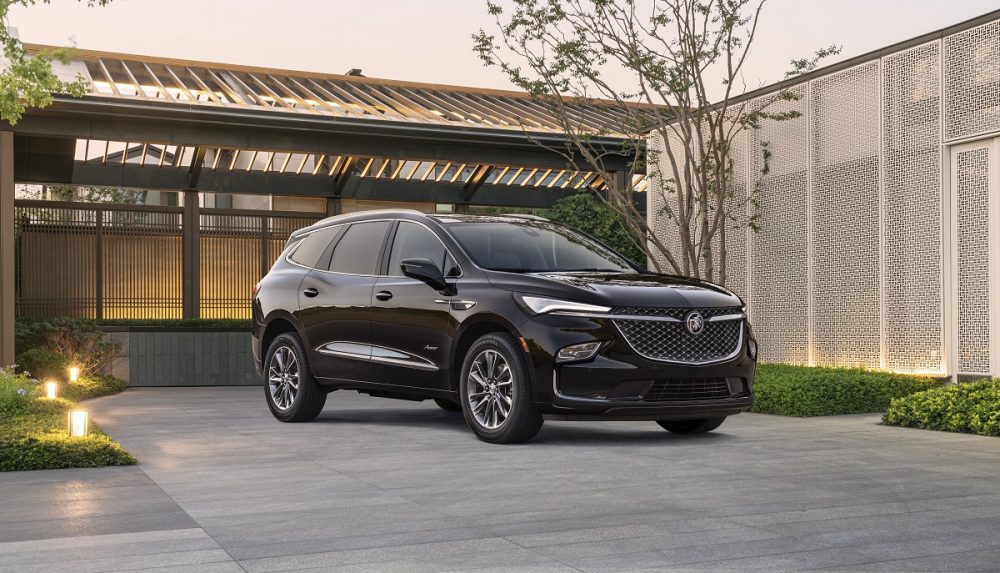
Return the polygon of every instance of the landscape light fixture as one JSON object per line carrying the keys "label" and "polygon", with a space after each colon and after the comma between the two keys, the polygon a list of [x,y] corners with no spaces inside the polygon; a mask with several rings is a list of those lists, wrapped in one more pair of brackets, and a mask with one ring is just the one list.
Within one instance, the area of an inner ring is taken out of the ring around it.
{"label": "landscape light fixture", "polygon": [[47,400],[56,400],[57,396],[58,383],[54,381],[50,380],[45,382],[45,392]]}
{"label": "landscape light fixture", "polygon": [[80,373],[80,368],[76,366],[71,366],[69,369],[69,381],[74,382],[78,381]]}
{"label": "landscape light fixture", "polygon": [[83,410],[71,410],[68,414],[68,432],[71,437],[86,437],[89,433],[89,415],[87,411]]}

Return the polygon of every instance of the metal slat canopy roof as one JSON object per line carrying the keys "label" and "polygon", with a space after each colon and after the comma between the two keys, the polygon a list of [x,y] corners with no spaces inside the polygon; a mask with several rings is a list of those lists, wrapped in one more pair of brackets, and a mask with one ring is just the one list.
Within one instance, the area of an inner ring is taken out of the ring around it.
{"label": "metal slat canopy roof", "polygon": [[[90,90],[81,98],[57,94],[51,107],[29,111],[14,128],[19,159],[15,164],[15,177],[22,182],[310,196],[317,197],[543,207],[567,195],[587,189],[602,191],[608,184],[583,161],[569,162],[561,150],[567,149],[562,127],[547,105],[522,92],[474,88],[173,59],[74,49],[70,62],[53,64],[62,79],[83,78]],[[609,171],[624,171],[629,161],[615,127],[624,121],[623,114],[607,101],[587,100],[570,105],[575,128],[592,133],[591,143],[609,151]],[[54,47],[25,44],[30,54]],[[645,191],[646,181],[633,181],[636,193]]]}
{"label": "metal slat canopy roof", "polygon": [[[559,121],[544,104],[521,92],[391,80],[359,76],[318,73],[73,49],[74,60],[65,65],[55,62],[56,69],[66,80],[80,74],[90,86],[90,95],[118,99],[172,103],[209,108],[229,108],[303,114],[323,117],[389,121],[464,128],[502,129],[543,133],[562,133]],[[589,100],[569,105],[570,117],[582,130],[611,135],[625,118],[604,100]],[[53,46],[26,44],[28,52],[51,50]],[[640,108],[653,108],[637,103]]]}

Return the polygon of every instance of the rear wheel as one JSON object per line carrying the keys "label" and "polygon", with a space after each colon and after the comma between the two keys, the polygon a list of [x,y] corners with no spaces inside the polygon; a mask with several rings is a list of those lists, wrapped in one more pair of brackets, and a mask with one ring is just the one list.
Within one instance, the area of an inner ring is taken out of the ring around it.
{"label": "rear wheel", "polygon": [[467,423],[480,439],[492,443],[513,443],[526,441],[536,435],[543,423],[542,415],[532,405],[528,363],[523,352],[512,336],[502,333],[492,333],[483,336],[473,343],[465,357],[462,368],[460,393],[463,412]]}
{"label": "rear wheel", "polygon": [[442,409],[449,412],[460,412],[462,409],[461,405],[455,402],[445,399],[435,398],[434,402]]}
{"label": "rear wheel", "polygon": [[278,336],[272,343],[267,353],[264,366],[266,399],[270,410],[277,419],[284,422],[303,422],[312,420],[320,414],[325,404],[327,392],[315,382],[305,358],[305,352],[296,334],[286,333]]}
{"label": "rear wheel", "polygon": [[726,416],[713,418],[675,421],[658,421],[657,423],[665,429],[673,433],[684,434],[695,434],[706,433],[716,429],[726,420]]}

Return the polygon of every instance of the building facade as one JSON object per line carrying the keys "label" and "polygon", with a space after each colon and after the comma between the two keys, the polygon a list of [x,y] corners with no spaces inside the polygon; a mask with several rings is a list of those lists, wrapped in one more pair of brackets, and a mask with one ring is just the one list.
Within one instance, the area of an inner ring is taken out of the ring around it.
{"label": "building facade", "polygon": [[[764,361],[811,365],[849,366],[938,375],[1000,375],[1000,12],[996,12],[745,95],[751,107],[783,88],[799,97],[772,110],[799,112],[794,119],[765,122],[759,129],[743,131],[732,152],[736,192],[756,195],[759,231],[740,228],[729,233],[728,285],[746,300]],[[653,182],[647,214],[658,235],[669,238],[673,229],[661,212],[667,197]],[[767,175],[761,178],[764,143],[772,154]]]}

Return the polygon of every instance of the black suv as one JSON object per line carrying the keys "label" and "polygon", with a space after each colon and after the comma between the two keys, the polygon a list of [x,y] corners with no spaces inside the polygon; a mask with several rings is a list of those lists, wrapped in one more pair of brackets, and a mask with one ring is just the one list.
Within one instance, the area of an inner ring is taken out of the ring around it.
{"label": "black suv", "polygon": [[310,421],[322,411],[329,391],[346,388],[376,396],[417,400],[434,399],[444,410],[461,411],[472,430],[487,442],[514,442],[528,440],[539,431],[545,417],[564,419],[654,420],[670,432],[699,433],[716,429],[727,417],[751,406],[757,347],[739,297],[719,286],[698,280],[645,272],[621,255],[587,235],[537,217],[517,216],[427,215],[412,211],[392,210],[336,216],[294,233],[275,265],[255,289],[253,300],[253,353],[265,380],[267,405],[277,419],[288,422]]}

